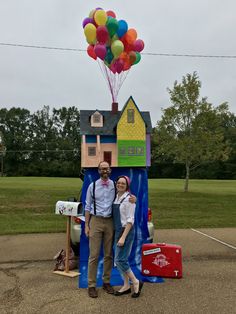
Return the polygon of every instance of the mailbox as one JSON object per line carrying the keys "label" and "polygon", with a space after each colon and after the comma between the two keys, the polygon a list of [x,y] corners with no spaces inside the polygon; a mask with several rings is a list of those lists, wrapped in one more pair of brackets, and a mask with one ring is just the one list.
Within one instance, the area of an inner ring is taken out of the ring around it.
{"label": "mailbox", "polygon": [[62,201],[58,201],[56,204],[55,213],[57,214],[69,216],[76,216],[74,217],[82,216],[83,214],[83,206],[81,202],[76,202]]}

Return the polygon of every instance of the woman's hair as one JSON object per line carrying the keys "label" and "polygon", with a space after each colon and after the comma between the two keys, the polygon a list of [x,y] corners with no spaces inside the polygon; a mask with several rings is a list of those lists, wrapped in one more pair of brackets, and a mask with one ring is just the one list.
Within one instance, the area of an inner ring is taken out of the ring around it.
{"label": "woman's hair", "polygon": [[116,184],[120,178],[124,178],[126,182],[126,191],[130,191],[130,178],[128,176],[122,175],[118,177],[116,181]]}

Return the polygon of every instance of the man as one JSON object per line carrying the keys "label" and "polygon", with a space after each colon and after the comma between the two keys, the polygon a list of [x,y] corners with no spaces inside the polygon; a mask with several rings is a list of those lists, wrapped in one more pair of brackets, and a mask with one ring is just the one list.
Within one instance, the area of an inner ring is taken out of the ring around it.
{"label": "man", "polygon": [[[96,288],[96,284],[98,261],[100,253],[101,244],[103,240],[104,261],[103,259],[104,266],[103,273],[103,288],[107,293],[112,294],[114,293],[114,289],[110,284],[110,278],[113,262],[112,257],[113,235],[114,231],[113,227],[112,212],[112,204],[114,200],[116,192],[114,182],[109,179],[111,171],[109,163],[105,161],[101,161],[98,166],[98,171],[101,177],[95,183],[91,183],[88,188],[86,197],[85,214],[85,233],[88,238],[89,236],[89,246],[90,252],[88,264],[88,295],[93,298],[99,297]],[[136,197],[132,196],[129,200],[133,203],[136,202]]]}

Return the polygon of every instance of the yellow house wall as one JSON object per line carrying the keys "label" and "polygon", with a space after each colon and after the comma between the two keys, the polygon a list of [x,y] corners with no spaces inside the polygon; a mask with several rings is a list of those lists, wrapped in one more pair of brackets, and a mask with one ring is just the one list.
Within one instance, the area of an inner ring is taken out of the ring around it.
{"label": "yellow house wall", "polygon": [[[131,99],[129,101],[118,123],[117,128],[117,140],[145,140],[146,138],[146,131],[145,124],[139,112]],[[127,120],[127,113],[128,109],[134,109],[134,123],[128,123]]]}

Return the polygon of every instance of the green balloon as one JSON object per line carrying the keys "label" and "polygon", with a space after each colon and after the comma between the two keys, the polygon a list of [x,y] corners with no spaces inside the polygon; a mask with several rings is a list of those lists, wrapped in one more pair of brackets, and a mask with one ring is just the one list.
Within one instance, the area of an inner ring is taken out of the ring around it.
{"label": "green balloon", "polygon": [[118,29],[119,25],[118,26],[118,21],[114,18],[110,17],[110,19],[109,17],[106,23],[106,26],[108,30],[110,37],[112,38],[113,35],[115,35]]}
{"label": "green balloon", "polygon": [[118,58],[123,51],[124,51],[124,47],[123,43],[119,40],[115,40],[112,44],[111,46],[111,50],[115,58]]}
{"label": "green balloon", "polygon": [[107,51],[107,53],[105,59],[105,60],[109,65],[113,59],[114,56],[113,55],[110,48],[108,46]]}
{"label": "green balloon", "polygon": [[134,63],[135,64],[139,63],[141,59],[141,54],[138,52],[136,52],[136,59]]}

